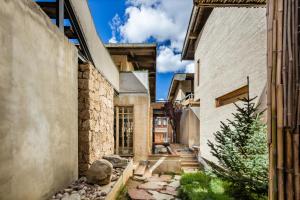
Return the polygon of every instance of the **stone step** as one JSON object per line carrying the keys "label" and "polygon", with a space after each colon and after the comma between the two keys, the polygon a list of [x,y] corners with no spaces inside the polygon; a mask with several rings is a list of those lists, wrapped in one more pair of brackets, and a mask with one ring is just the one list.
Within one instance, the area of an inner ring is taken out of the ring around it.
{"label": "stone step", "polygon": [[198,161],[196,157],[181,157],[181,160],[184,161],[193,161],[197,162]]}
{"label": "stone step", "polygon": [[199,167],[199,163],[196,161],[182,161],[181,164],[182,167]]}
{"label": "stone step", "polygon": [[182,167],[181,170],[185,173],[195,173],[199,171],[200,170],[196,167]]}

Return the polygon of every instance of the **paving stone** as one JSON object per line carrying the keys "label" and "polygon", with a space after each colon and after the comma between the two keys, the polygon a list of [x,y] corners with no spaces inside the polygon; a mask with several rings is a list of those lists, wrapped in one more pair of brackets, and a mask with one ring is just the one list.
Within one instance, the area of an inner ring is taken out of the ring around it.
{"label": "paving stone", "polygon": [[148,182],[143,184],[142,184],[138,186],[139,189],[152,190],[159,190],[163,189],[163,187],[164,185],[160,183],[162,182]]}
{"label": "paving stone", "polygon": [[136,200],[155,200],[155,198],[144,190],[136,189],[130,189],[129,188],[128,193],[131,199]]}
{"label": "paving stone", "polygon": [[171,195],[165,194],[163,194],[161,193],[156,191],[149,191],[147,192],[151,193],[155,200],[171,200],[175,198]]}
{"label": "paving stone", "polygon": [[181,176],[179,175],[175,175],[174,178],[176,180],[180,180],[181,178]]}
{"label": "paving stone", "polygon": [[160,193],[166,194],[174,196],[177,196],[178,195],[178,191],[174,190],[161,190]]}
{"label": "paving stone", "polygon": [[169,181],[173,178],[172,177],[171,175],[162,175],[161,174],[160,179],[162,179],[162,181]]}
{"label": "paving stone", "polygon": [[180,186],[180,182],[179,181],[176,181],[172,182],[168,185],[172,187],[177,188]]}

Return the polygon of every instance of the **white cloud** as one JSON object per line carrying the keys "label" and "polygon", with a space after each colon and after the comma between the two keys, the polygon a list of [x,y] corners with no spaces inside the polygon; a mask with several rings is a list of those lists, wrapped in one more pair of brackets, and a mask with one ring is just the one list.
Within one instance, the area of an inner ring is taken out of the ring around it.
{"label": "white cloud", "polygon": [[109,39],[109,43],[118,43],[118,42],[115,36],[111,36],[113,37]]}
{"label": "white cloud", "polygon": [[181,55],[179,54],[174,53],[174,50],[168,47],[164,46],[161,46],[159,50],[159,54],[157,58],[157,71],[161,73],[171,72],[186,71],[186,66],[188,66],[192,63],[191,62],[187,61],[181,61]]}
{"label": "white cloud", "polygon": [[130,7],[126,9],[126,14],[128,17],[126,23],[122,26],[120,28],[121,35],[126,42],[143,42],[152,37],[156,39],[157,41],[162,42],[170,39],[174,37],[174,33],[178,35],[178,28],[174,22],[165,13],[153,8],[147,7],[142,6],[141,8],[135,7]]}
{"label": "white cloud", "polygon": [[186,0],[128,0],[127,2],[129,6],[126,10],[126,20],[124,24],[120,27],[120,31],[122,38],[124,42],[143,42],[152,37],[160,42],[167,41],[171,41],[171,47],[176,49],[177,51],[181,50],[184,39],[185,36],[192,7],[192,1]]}
{"label": "white cloud", "polygon": [[116,43],[118,42],[116,36],[119,31],[120,31],[120,27],[122,23],[121,19],[117,13],[109,24],[110,27],[112,31],[112,37],[109,41],[109,43]]}
{"label": "white cloud", "polygon": [[194,69],[195,71],[194,67],[195,69],[194,62],[193,62],[189,64],[188,64],[185,69],[185,73],[194,73]]}
{"label": "white cloud", "polygon": [[162,73],[167,72],[188,71],[192,71],[192,67],[191,62],[185,61],[181,62],[181,55],[178,53],[181,51],[187,28],[193,2],[190,0],[127,0],[127,7],[123,21],[116,15],[111,23],[112,35],[110,42],[123,42],[138,43],[145,42],[149,39],[152,38],[159,42],[164,42],[169,41],[171,45],[160,47],[157,59],[157,71]]}

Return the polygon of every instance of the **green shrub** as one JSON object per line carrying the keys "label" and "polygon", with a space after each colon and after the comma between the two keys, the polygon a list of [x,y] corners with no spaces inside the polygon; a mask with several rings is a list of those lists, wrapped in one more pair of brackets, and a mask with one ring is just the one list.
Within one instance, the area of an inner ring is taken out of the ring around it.
{"label": "green shrub", "polygon": [[220,179],[213,177],[212,177],[208,175],[203,172],[197,172],[199,173],[184,174],[181,179],[180,182],[180,198],[184,200],[230,200],[234,199],[232,198],[226,194],[226,189],[227,191],[228,184]]}

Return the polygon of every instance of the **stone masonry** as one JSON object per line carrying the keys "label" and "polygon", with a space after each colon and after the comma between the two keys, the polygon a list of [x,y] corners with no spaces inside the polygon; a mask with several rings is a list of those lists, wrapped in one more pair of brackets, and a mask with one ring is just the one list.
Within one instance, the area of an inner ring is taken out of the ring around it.
{"label": "stone masonry", "polygon": [[103,157],[101,156],[113,154],[114,148],[113,126],[114,114],[113,99],[114,95],[114,91],[111,85],[98,71],[91,63],[79,65],[78,80],[78,105],[79,141],[78,145],[79,153],[78,151],[79,165],[79,174],[83,175],[92,163],[96,160]]}

